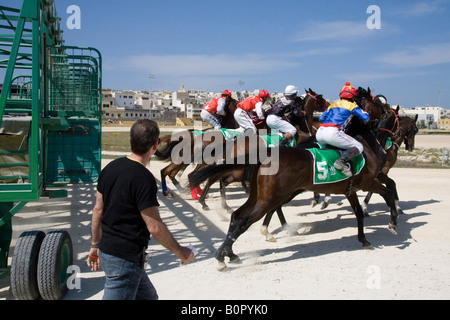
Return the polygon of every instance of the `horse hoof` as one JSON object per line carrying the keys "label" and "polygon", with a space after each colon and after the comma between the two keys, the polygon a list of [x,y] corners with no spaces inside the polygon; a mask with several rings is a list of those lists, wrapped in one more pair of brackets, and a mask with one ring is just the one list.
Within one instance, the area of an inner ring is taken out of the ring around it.
{"label": "horse hoof", "polygon": [[204,211],[209,211],[210,209],[207,205],[203,205],[202,208]]}
{"label": "horse hoof", "polygon": [[365,242],[364,244],[363,242],[363,249],[368,250],[374,250],[374,248],[369,242]]}
{"label": "horse hoof", "polygon": [[224,262],[220,262],[219,260],[219,263],[216,269],[220,272],[226,272],[228,270],[227,266]]}
{"label": "horse hoof", "polygon": [[323,210],[327,208],[329,204],[328,202],[323,202],[322,207],[321,205],[321,210]]}
{"label": "horse hoof", "polygon": [[394,235],[398,235],[397,230],[397,226],[390,223],[388,227],[388,230]]}
{"label": "horse hoof", "polygon": [[223,206],[221,207],[229,213],[233,213],[234,210],[228,206]]}
{"label": "horse hoof", "polygon": [[312,208],[316,206],[318,203],[316,200],[314,200],[311,202],[311,206]]}
{"label": "horse hoof", "polygon": [[230,257],[230,259],[229,263],[236,264],[241,264],[242,262],[238,256],[236,255],[232,255],[234,256]]}

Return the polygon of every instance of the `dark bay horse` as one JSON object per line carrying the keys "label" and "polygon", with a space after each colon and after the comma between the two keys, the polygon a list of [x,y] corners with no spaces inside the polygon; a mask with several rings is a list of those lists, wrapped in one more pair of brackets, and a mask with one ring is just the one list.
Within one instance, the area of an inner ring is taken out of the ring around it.
{"label": "dark bay horse", "polygon": [[328,101],[324,99],[322,94],[318,94],[309,88],[308,90],[305,90],[306,94],[303,105],[303,109],[306,114],[305,118],[307,127],[305,128],[299,126],[300,131],[308,133],[309,136],[315,135],[314,125],[314,112],[322,112],[326,110],[330,105]]}
{"label": "dark bay horse", "polygon": [[[387,176],[389,171],[395,164],[397,160],[398,152],[402,143],[406,144],[405,145],[405,149],[411,153],[414,149],[415,136],[419,130],[416,123],[417,123],[418,115],[413,118],[408,116],[399,116],[399,129],[392,138],[392,143],[390,147],[386,150],[386,161],[380,173],[382,180],[385,179],[383,175]],[[369,215],[368,210],[368,204],[371,198],[372,194],[371,192],[368,192],[362,204],[363,211],[366,217],[370,216]],[[398,201],[398,195],[395,191],[396,201],[396,205],[398,213],[402,214],[403,212],[399,206]],[[392,187],[396,189],[395,185]]]}
{"label": "dark bay horse", "polygon": [[[279,171],[272,175],[262,174],[265,164],[258,164],[252,165],[252,171],[250,177],[250,194],[246,202],[232,214],[229,227],[225,241],[216,252],[215,257],[219,263],[220,270],[226,270],[225,257],[230,257],[230,263],[240,262],[239,257],[233,253],[232,246],[241,234],[245,232],[251,225],[260,219],[267,213],[281,206],[291,199],[293,195],[297,194],[306,190],[328,194],[344,194],[351,205],[357,219],[358,240],[363,244],[363,248],[372,248],[364,233],[364,216],[356,192],[360,190],[372,191],[381,195],[389,205],[391,212],[391,221],[388,228],[397,229],[397,215],[394,199],[390,190],[378,181],[377,176],[381,169],[385,154],[380,145],[384,145],[389,136],[388,131],[379,130],[376,138],[370,129],[358,118],[354,116],[348,127],[348,133],[353,136],[364,145],[364,155],[366,163],[361,172],[350,179],[334,183],[317,185],[313,183],[313,172],[314,162],[310,152],[300,148],[279,148]],[[197,184],[214,175],[221,174],[225,171],[233,170],[233,165],[221,164],[223,165],[211,165],[196,172],[192,178]],[[396,118],[392,115],[379,122],[377,128],[392,128]]]}

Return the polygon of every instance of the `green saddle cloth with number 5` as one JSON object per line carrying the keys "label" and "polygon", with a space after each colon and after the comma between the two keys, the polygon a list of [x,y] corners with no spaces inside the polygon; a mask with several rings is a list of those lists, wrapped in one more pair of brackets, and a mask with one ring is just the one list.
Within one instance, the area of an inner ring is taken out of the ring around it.
{"label": "green saddle cloth with number 5", "polygon": [[[333,183],[345,180],[350,178],[334,167],[334,162],[341,156],[336,150],[330,149],[323,149],[311,148],[307,150],[312,154],[314,161],[314,184],[320,184]],[[365,164],[365,160],[361,153],[360,155],[350,160],[351,165],[354,176],[360,173]]]}

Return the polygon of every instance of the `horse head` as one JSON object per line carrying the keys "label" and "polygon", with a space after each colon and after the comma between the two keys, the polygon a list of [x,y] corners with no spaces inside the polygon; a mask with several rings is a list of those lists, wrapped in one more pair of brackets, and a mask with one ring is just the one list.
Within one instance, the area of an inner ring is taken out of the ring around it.
{"label": "horse head", "polygon": [[304,100],[304,107],[303,107],[306,112],[306,113],[321,112],[325,111],[328,107],[330,105],[327,100],[324,99],[322,94],[318,94],[309,88],[307,91],[305,88],[306,96]]}
{"label": "horse head", "polygon": [[391,109],[390,113],[385,117],[379,120],[376,127],[375,132],[376,137],[379,142],[381,146],[384,146],[388,138],[392,138],[394,136],[399,132],[400,128],[400,124],[398,114],[400,108],[398,105],[395,110]]}
{"label": "horse head", "polygon": [[225,114],[222,118],[221,122],[221,126],[224,128],[231,129],[235,129],[239,127],[239,125],[236,121],[234,117],[234,113],[237,107],[238,101],[232,98],[228,98],[226,103],[224,107],[225,113]]}
{"label": "horse head", "polygon": [[419,130],[417,126],[417,123],[418,115],[416,114],[415,118],[408,117],[408,119],[411,119],[411,121],[408,121],[406,125],[405,132],[406,132],[404,137],[405,149],[410,152],[414,150],[415,139],[415,135],[417,134]]}

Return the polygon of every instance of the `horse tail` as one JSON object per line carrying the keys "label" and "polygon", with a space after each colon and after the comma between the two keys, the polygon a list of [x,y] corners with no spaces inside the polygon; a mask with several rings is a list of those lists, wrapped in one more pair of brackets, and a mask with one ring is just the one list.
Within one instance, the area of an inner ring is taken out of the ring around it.
{"label": "horse tail", "polygon": [[223,176],[235,170],[239,170],[243,169],[249,165],[243,164],[211,164],[201,169],[197,170],[190,174],[189,180],[192,185],[197,186],[201,183],[210,178],[212,181],[216,181]]}
{"label": "horse tail", "polygon": [[174,147],[178,144],[184,140],[182,139],[181,139],[173,141],[171,140],[171,136],[163,136],[160,140],[160,144],[167,143],[165,146],[160,149],[157,149],[157,150],[154,155],[160,160],[167,160],[171,159],[171,154]]}
{"label": "horse tail", "polygon": [[170,136],[164,136],[160,138],[160,145],[161,145],[165,143],[167,144],[163,147],[159,149],[157,149],[154,155],[160,160],[166,160],[170,159],[171,152],[175,144],[171,143],[170,138],[172,137]]}

